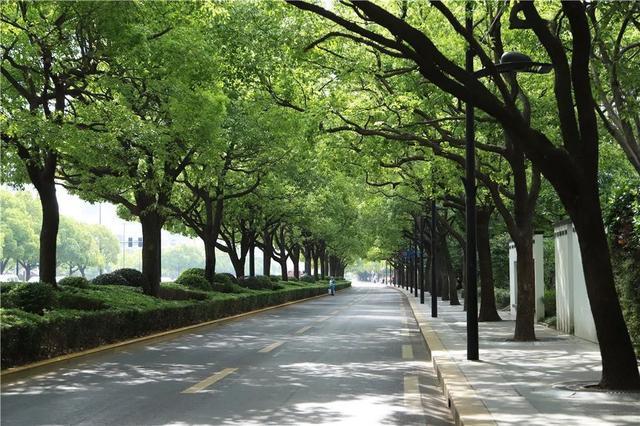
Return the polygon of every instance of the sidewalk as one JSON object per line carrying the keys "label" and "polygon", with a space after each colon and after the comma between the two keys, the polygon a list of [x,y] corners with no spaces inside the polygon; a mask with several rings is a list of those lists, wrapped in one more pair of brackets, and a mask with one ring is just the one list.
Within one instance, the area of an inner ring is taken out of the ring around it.
{"label": "sidewalk", "polygon": [[426,293],[424,306],[410,292],[393,287],[406,294],[431,353],[433,362],[457,424],[478,425],[640,425],[640,393],[610,393],[566,390],[558,387],[569,382],[595,382],[599,381],[601,366],[598,345],[536,324],[537,342],[519,342],[507,341],[513,336],[514,320],[508,313],[500,312],[503,322],[479,323],[480,362],[466,361],[466,315],[461,306],[451,306],[446,302],[438,302],[438,318],[431,318],[430,297]]}

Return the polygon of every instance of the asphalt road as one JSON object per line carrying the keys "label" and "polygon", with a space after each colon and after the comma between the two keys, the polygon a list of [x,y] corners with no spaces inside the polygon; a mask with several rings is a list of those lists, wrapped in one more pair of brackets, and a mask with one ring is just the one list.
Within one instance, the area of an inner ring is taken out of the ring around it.
{"label": "asphalt road", "polygon": [[326,424],[361,425],[449,425],[452,420],[427,356],[426,348],[410,310],[400,293],[381,285],[355,283],[353,288],[328,296],[161,340],[137,344],[70,361],[34,376],[2,382],[1,425],[30,425],[53,424],[76,425],[313,425]]}

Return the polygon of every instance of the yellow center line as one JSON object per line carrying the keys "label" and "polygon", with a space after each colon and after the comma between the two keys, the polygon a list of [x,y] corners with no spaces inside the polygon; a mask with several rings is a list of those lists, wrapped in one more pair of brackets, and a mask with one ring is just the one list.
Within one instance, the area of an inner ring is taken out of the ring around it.
{"label": "yellow center line", "polygon": [[274,343],[273,343],[258,351],[260,353],[267,353],[275,349],[285,343],[283,341],[279,341]]}
{"label": "yellow center line", "polygon": [[402,345],[402,358],[406,360],[414,359],[413,350],[412,345]]}
{"label": "yellow center line", "polygon": [[219,381],[239,369],[237,368],[226,368],[216,373],[202,381],[194,385],[187,389],[182,392],[183,394],[196,393],[201,391]]}
{"label": "yellow center line", "polygon": [[295,334],[301,334],[305,332],[311,328],[313,326],[306,326],[302,328],[295,332]]}
{"label": "yellow center line", "polygon": [[406,408],[411,412],[416,413],[421,412],[422,408],[417,376],[404,376],[404,403]]}

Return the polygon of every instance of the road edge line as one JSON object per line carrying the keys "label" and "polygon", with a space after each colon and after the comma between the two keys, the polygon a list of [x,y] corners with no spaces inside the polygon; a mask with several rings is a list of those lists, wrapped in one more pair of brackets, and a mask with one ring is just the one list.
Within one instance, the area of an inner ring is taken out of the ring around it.
{"label": "road edge line", "polygon": [[447,401],[456,425],[463,426],[498,425],[488,409],[462,371],[449,355],[448,351],[442,343],[437,332],[429,325],[426,313],[420,312],[415,301],[399,289],[388,286],[401,293],[408,301],[423,338],[431,355],[433,366],[439,380],[442,391]]}
{"label": "road edge line", "polygon": [[193,330],[198,328],[232,321],[266,311],[322,297],[327,297],[329,294],[322,294],[292,301],[281,304],[268,307],[231,316],[208,321],[140,337],[100,346],[82,351],[67,354],[28,364],[22,366],[14,367],[0,371],[0,378],[5,379],[19,373],[24,373],[30,370],[45,367],[89,355],[150,340],[160,338]]}

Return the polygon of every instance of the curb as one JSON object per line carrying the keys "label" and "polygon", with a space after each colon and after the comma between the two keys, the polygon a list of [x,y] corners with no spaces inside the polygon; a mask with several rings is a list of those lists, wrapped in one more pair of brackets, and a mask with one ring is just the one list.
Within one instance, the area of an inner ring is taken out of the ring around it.
{"label": "curb", "polygon": [[113,349],[160,338],[167,337],[187,332],[203,327],[219,324],[232,321],[267,311],[318,298],[329,296],[325,293],[318,295],[292,301],[235,315],[178,328],[149,335],[100,346],[79,352],[75,352],[24,365],[3,370],[0,371],[0,378],[6,379],[18,374],[68,361],[73,359],[82,357]]}
{"label": "curb", "polygon": [[419,309],[417,302],[396,287],[391,287],[403,294],[408,301],[431,356],[432,362],[444,395],[450,408],[456,425],[463,426],[497,425],[490,412],[456,363],[449,355],[447,350],[442,343],[437,333],[430,325],[427,315]]}

